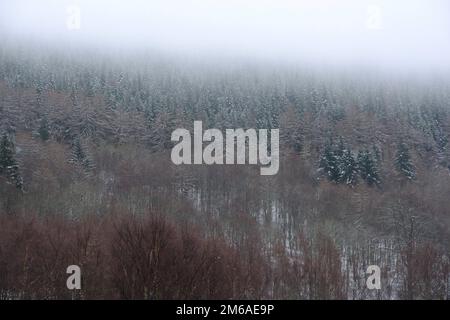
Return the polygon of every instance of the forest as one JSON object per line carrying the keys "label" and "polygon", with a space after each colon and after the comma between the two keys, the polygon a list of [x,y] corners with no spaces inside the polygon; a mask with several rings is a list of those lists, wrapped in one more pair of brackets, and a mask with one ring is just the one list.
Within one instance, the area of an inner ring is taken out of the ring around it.
{"label": "forest", "polygon": [[[368,70],[355,71],[251,62],[212,63],[194,59],[182,59],[154,51],[139,53],[110,53],[7,42],[0,47],[0,299],[446,299],[450,298],[450,78],[437,73],[427,77],[402,76]],[[178,128],[192,129],[194,121],[202,121],[205,128],[280,129],[280,163],[277,175],[261,176],[257,165],[174,165],[171,161],[171,133]],[[71,291],[66,289],[67,265],[79,265],[82,271],[82,290]],[[366,288],[366,269],[370,264],[381,267],[381,291]]]}

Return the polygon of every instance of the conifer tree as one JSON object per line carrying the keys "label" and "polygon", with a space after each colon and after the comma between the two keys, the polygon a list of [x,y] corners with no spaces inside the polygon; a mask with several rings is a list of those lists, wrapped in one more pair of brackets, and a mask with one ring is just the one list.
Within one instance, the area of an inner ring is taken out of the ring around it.
{"label": "conifer tree", "polygon": [[350,150],[346,149],[341,159],[340,182],[344,183],[350,186],[354,186],[357,182],[358,172],[358,167],[356,161],[353,156]]}
{"label": "conifer tree", "polygon": [[338,161],[343,158],[345,151],[345,146],[342,137],[340,137],[339,142],[335,149],[335,154],[338,160]]}
{"label": "conifer tree", "polygon": [[40,126],[38,132],[40,137],[43,141],[47,141],[49,139],[50,135],[48,128],[48,122],[46,118],[45,117],[41,119]]}
{"label": "conifer tree", "polygon": [[90,175],[94,169],[95,168],[94,163],[90,156],[86,147],[82,143],[80,138],[75,138],[72,145],[72,152],[70,162],[80,165],[87,175]]}
{"label": "conifer tree", "polygon": [[319,163],[319,170],[325,174],[330,181],[339,182],[339,176],[340,176],[338,159],[337,158],[334,150],[333,149],[332,142],[330,141],[325,147]]}
{"label": "conifer tree", "polygon": [[395,160],[395,166],[397,171],[408,179],[411,180],[415,179],[416,175],[414,166],[412,163],[410,154],[408,146],[404,143],[401,143],[397,146],[397,150]]}
{"label": "conifer tree", "polygon": [[0,175],[6,177],[9,183],[14,184],[18,189],[22,190],[23,186],[23,181],[19,171],[19,167],[15,159],[14,154],[14,150],[15,148],[13,142],[9,138],[7,134],[3,134],[0,141]]}
{"label": "conifer tree", "polygon": [[364,150],[359,152],[357,158],[358,170],[362,179],[370,186],[375,185],[379,185],[380,181],[377,165],[376,161],[375,161],[373,156],[368,150]]}

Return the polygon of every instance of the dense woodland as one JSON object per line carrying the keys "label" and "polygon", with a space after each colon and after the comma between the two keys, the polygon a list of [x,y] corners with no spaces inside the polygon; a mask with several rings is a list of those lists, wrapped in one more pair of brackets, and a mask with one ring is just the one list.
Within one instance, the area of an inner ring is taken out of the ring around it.
{"label": "dense woodland", "polygon": [[[216,63],[161,55],[156,52],[116,54],[6,44],[0,48],[0,299],[90,299],[94,298],[151,299],[201,298],[284,299],[446,299],[450,298],[450,81],[444,76],[398,76],[372,72],[326,71],[302,66],[268,65],[246,62]],[[205,128],[280,128],[280,172],[274,176],[260,176],[258,166],[174,165],[170,162],[171,132],[178,127],[192,128],[193,120],[202,120]],[[66,289],[66,266],[75,264],[82,267],[83,290],[73,292]],[[367,290],[365,269],[374,263],[382,269],[382,290]]]}

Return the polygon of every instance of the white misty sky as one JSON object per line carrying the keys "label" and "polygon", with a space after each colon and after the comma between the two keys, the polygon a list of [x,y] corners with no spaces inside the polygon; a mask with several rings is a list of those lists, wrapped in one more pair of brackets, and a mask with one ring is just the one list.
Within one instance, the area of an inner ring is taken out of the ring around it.
{"label": "white misty sky", "polygon": [[[125,48],[152,47],[183,52],[207,54],[220,53],[250,57],[259,57],[290,61],[295,60],[323,63],[369,63],[391,68],[401,66],[421,68],[450,67],[450,2],[445,0],[221,0],[5,0],[0,0],[0,25],[10,37],[31,36],[35,39],[89,43],[97,45],[111,45]],[[80,30],[69,30],[66,25],[69,18],[68,6],[77,6],[80,10]]]}

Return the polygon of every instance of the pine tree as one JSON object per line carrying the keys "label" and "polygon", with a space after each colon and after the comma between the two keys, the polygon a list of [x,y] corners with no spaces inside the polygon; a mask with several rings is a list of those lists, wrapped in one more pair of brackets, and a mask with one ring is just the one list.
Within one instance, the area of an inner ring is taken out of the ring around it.
{"label": "pine tree", "polygon": [[372,154],[368,150],[364,150],[359,152],[357,158],[358,170],[362,179],[370,186],[375,185],[379,185],[380,181],[377,165]]}
{"label": "pine tree", "polygon": [[339,169],[339,165],[338,160],[332,146],[332,142],[330,141],[325,147],[319,163],[319,170],[325,174],[330,181],[339,182],[339,178],[340,174]]}
{"label": "pine tree", "polygon": [[70,98],[72,106],[72,108],[75,108],[78,104],[77,90],[75,86],[73,86],[71,87]]}
{"label": "pine tree", "polygon": [[84,172],[89,176],[95,168],[94,163],[89,154],[86,147],[82,143],[80,138],[75,138],[75,139],[72,145],[72,152],[70,162],[80,165]]}
{"label": "pine tree", "polygon": [[3,134],[0,143],[0,175],[7,177],[8,182],[14,184],[18,189],[22,190],[23,186],[23,181],[19,171],[19,167],[15,159],[14,154],[14,150],[15,148],[13,143],[6,134]]}
{"label": "pine tree", "polygon": [[395,166],[397,171],[408,179],[411,180],[415,179],[416,175],[414,166],[412,163],[411,158],[408,147],[405,143],[401,143],[397,146],[397,150],[395,160]]}
{"label": "pine tree", "polygon": [[42,105],[42,98],[43,88],[41,83],[39,82],[37,86],[35,91],[36,93],[36,105],[39,109]]}
{"label": "pine tree", "polygon": [[372,146],[372,150],[374,157],[374,159],[378,165],[382,160],[382,154],[380,149],[375,145]]}
{"label": "pine tree", "polygon": [[71,161],[74,162],[82,162],[84,158],[85,160],[86,154],[85,156],[84,148],[82,147],[80,139],[76,138],[73,143],[72,146],[72,154]]}
{"label": "pine tree", "polygon": [[335,149],[335,154],[338,160],[339,163],[341,158],[342,159],[346,150],[342,137],[340,137],[339,140],[339,142]]}
{"label": "pine tree", "polygon": [[23,190],[23,180],[20,174],[19,167],[17,164],[13,164],[15,165],[11,165],[8,169],[8,176],[11,183],[15,185],[17,189],[22,190]]}
{"label": "pine tree", "polygon": [[12,162],[13,164],[13,152],[11,147],[11,143],[8,138],[7,134],[3,134],[0,143],[0,174],[4,175],[6,173],[7,167],[11,165]]}
{"label": "pine tree", "polygon": [[358,169],[357,163],[349,149],[346,149],[341,159],[340,172],[340,182],[344,183],[350,186],[352,186],[356,184],[357,183]]}
{"label": "pine tree", "polygon": [[45,117],[41,119],[40,126],[38,132],[40,137],[43,141],[47,141],[49,139],[50,135],[48,128],[48,122],[46,118]]}

